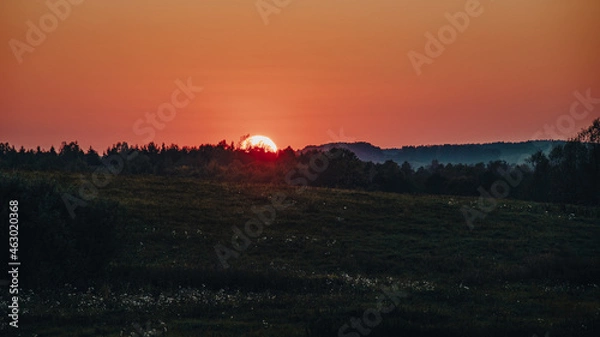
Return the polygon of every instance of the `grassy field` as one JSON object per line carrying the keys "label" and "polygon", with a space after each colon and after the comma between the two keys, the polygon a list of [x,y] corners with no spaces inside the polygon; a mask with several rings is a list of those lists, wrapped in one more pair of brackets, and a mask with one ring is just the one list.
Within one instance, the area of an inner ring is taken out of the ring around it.
{"label": "grassy field", "polygon": [[[110,264],[107,277],[86,290],[68,284],[60,290],[27,291],[21,323],[23,336],[160,336],[502,336],[543,336],[548,330],[552,336],[595,336],[600,330],[600,208],[543,204],[501,199],[499,206],[471,230],[467,226],[459,207],[476,203],[476,199],[447,196],[418,196],[316,188],[303,190],[293,187],[206,182],[188,178],[148,176],[119,176],[109,185],[101,189],[98,197],[118,201],[127,211],[126,225],[118,229],[120,243],[117,257]],[[249,246],[227,261],[231,267],[224,269],[214,249],[218,243],[232,250],[233,225],[243,231],[247,221],[256,217],[255,212],[285,196],[284,205],[271,216],[274,221],[255,237],[248,237]],[[26,173],[28,177],[54,179],[65,188],[76,185],[80,177],[74,174]],[[385,302],[386,313],[373,311],[379,300]]]}

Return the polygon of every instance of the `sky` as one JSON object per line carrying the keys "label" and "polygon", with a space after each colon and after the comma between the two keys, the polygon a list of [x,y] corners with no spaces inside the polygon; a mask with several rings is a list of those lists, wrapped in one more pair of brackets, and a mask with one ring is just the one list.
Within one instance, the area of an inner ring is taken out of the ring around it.
{"label": "sky", "polygon": [[122,0],[8,0],[0,2],[0,40],[5,44],[0,53],[0,141],[27,148],[59,146],[62,141],[78,141],[83,148],[91,146],[102,151],[115,142],[125,141],[131,144],[162,143],[194,146],[224,140],[237,142],[242,135],[267,135],[281,148],[341,141],[366,141],[385,148],[413,145],[471,143],[572,137],[600,114],[600,104],[579,104],[574,115],[570,107],[577,102],[574,92],[600,99],[600,1],[594,0],[329,0]]}

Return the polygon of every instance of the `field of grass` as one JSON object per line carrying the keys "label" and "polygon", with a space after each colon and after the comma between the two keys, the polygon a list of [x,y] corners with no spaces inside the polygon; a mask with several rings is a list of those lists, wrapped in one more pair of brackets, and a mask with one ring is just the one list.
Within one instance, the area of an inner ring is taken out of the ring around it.
{"label": "field of grass", "polygon": [[[104,278],[86,290],[67,283],[61,290],[33,290],[25,294],[21,322],[23,336],[160,336],[338,336],[341,326],[350,325],[340,336],[542,336],[549,330],[552,336],[596,336],[600,329],[600,208],[501,200],[495,210],[469,230],[460,210],[462,205],[473,205],[477,199],[446,196],[418,196],[316,188],[301,190],[295,187],[207,182],[189,178],[122,175],[100,190],[99,198],[117,201],[127,210],[126,226],[118,228],[119,249]],[[274,221],[255,237],[248,236],[249,246],[227,261],[230,267],[224,269],[214,249],[218,243],[232,250],[233,226],[242,230],[256,212],[284,197],[284,206],[269,215]],[[80,176],[73,174],[27,173],[45,179],[54,179],[65,188],[76,186]],[[373,315],[378,299],[394,294],[383,301],[390,311]],[[355,329],[356,318],[363,322]]]}

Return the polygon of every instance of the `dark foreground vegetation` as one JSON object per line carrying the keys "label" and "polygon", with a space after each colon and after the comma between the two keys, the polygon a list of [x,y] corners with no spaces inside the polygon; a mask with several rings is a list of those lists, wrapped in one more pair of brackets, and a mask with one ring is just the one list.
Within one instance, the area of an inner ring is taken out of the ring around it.
{"label": "dark foreground vegetation", "polygon": [[[100,156],[92,150],[84,154],[76,143],[64,144],[59,152],[15,150],[5,143],[0,150],[0,218],[8,219],[8,200],[19,200],[20,336],[533,336],[596,336],[600,330],[600,208],[598,202],[600,123],[598,119],[589,129],[548,155],[533,153],[529,164],[516,167],[501,162],[468,166],[435,164],[415,170],[407,165],[363,163],[346,150],[297,154],[289,149],[276,154],[240,151],[225,143],[197,148],[157,147],[130,148],[121,143]],[[478,208],[480,188],[489,189],[509,172],[522,174],[507,198],[498,199],[472,227],[466,225],[463,208]],[[4,319],[0,325],[0,336],[15,332]],[[6,309],[12,299],[4,290],[0,305]],[[8,243],[7,230],[0,232],[0,240]]]}
{"label": "dark foreground vegetation", "polygon": [[[338,336],[341,327],[361,318],[383,296],[385,287],[400,295],[384,303],[394,306],[369,332],[368,336],[539,336],[548,331],[557,336],[594,336],[600,328],[600,247],[600,208],[507,200],[469,231],[459,208],[475,203],[476,197],[416,196],[389,193],[237,183],[206,182],[195,178],[142,175],[120,175],[71,219],[61,200],[61,193],[79,182],[79,174],[36,172],[1,174],[2,201],[18,197],[22,206],[22,311],[20,322],[22,336],[142,336]],[[214,249],[218,243],[232,249],[233,225],[243,230],[245,222],[256,217],[254,209],[271,203],[277,194],[292,206],[277,212],[274,219],[237,257],[228,258],[229,268],[224,269]],[[357,329],[344,329],[342,336],[361,336]],[[2,292],[2,307],[8,306],[8,293]]]}

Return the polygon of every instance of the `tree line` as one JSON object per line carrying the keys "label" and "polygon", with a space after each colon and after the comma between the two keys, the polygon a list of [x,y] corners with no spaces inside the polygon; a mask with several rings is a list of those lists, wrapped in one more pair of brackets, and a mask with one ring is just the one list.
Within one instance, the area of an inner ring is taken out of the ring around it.
{"label": "tree line", "polygon": [[[600,117],[566,144],[556,146],[547,154],[540,151],[531,154],[526,164],[517,165],[501,161],[473,164],[442,164],[435,160],[431,164],[414,168],[407,162],[400,164],[389,160],[383,163],[363,162],[352,152],[345,149],[331,149],[326,169],[307,180],[308,186],[354,189],[403,193],[478,196],[480,188],[489,189],[494,182],[503,179],[501,172],[519,170],[523,176],[518,186],[512,189],[510,197],[527,200],[595,205],[600,204]],[[127,154],[130,159],[124,161],[119,174],[143,174],[189,176],[201,179],[236,182],[285,184],[288,172],[309,167],[311,159],[320,154],[319,150],[296,152],[289,147],[276,153],[265,152],[262,148],[243,150],[231,143],[222,141],[215,145],[209,144],[193,147],[152,143],[142,146],[132,146],[124,142],[113,145],[101,155],[91,147],[85,151],[75,142],[63,142],[58,151],[53,148],[46,151],[39,148],[26,150],[22,146],[19,150],[7,143],[0,143],[0,170],[32,170],[78,172],[90,172],[104,165],[110,156]]]}

